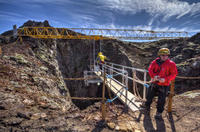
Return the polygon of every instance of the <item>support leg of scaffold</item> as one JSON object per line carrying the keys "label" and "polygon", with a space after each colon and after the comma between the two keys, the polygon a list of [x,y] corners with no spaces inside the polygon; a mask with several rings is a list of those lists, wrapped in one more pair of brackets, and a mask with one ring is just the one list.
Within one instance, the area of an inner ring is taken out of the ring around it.
{"label": "support leg of scaffold", "polygon": [[174,80],[171,82],[170,91],[168,105],[168,112],[172,112],[172,100],[174,93],[175,80]]}
{"label": "support leg of scaffold", "polygon": [[104,77],[103,85],[102,96],[102,120],[105,120],[106,116],[106,112],[105,109],[106,111],[105,98],[105,87],[106,77],[105,68],[103,72],[105,73],[103,73]]}

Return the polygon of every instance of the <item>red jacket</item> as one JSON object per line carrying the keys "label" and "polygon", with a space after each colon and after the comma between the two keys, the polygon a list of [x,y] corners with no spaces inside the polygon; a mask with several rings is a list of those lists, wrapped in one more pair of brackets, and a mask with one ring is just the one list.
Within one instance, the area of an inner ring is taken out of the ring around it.
{"label": "red jacket", "polygon": [[169,59],[164,62],[160,62],[160,58],[159,57],[157,58],[153,61],[152,62],[150,65],[148,69],[150,77],[153,78],[155,77],[153,76],[160,76],[160,78],[165,78],[165,82],[163,83],[158,82],[160,81],[153,82],[156,83],[159,85],[164,86],[169,86],[171,81],[175,79],[176,75],[178,74],[177,70],[176,65],[174,62]]}

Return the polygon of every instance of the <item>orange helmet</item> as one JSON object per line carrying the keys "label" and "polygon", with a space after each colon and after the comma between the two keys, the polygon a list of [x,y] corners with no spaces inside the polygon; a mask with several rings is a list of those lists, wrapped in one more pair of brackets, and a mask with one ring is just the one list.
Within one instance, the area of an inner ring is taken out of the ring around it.
{"label": "orange helmet", "polygon": [[170,55],[170,50],[167,48],[161,48],[158,52],[158,56],[163,55]]}

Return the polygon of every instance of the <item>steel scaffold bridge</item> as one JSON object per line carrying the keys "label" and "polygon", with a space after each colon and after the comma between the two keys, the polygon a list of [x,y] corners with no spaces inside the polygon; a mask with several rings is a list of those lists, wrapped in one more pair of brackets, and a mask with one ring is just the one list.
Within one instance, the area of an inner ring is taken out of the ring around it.
{"label": "steel scaffold bridge", "polygon": [[44,27],[25,27],[17,29],[17,34],[19,37],[28,36],[35,38],[43,38],[62,39],[93,39],[97,40],[102,39],[116,39],[135,40],[154,40],[165,39],[184,38],[189,37],[187,32],[166,31],[158,31],[144,30],[124,29],[108,29],[88,28],[62,28]]}

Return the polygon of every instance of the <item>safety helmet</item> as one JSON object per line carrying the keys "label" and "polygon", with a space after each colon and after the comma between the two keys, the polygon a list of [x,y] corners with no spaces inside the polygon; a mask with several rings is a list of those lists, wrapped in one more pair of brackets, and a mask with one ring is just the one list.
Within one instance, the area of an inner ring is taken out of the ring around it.
{"label": "safety helmet", "polygon": [[102,55],[102,52],[99,52],[98,55]]}
{"label": "safety helmet", "polygon": [[163,55],[170,55],[170,50],[167,48],[161,48],[158,52],[158,56]]}

